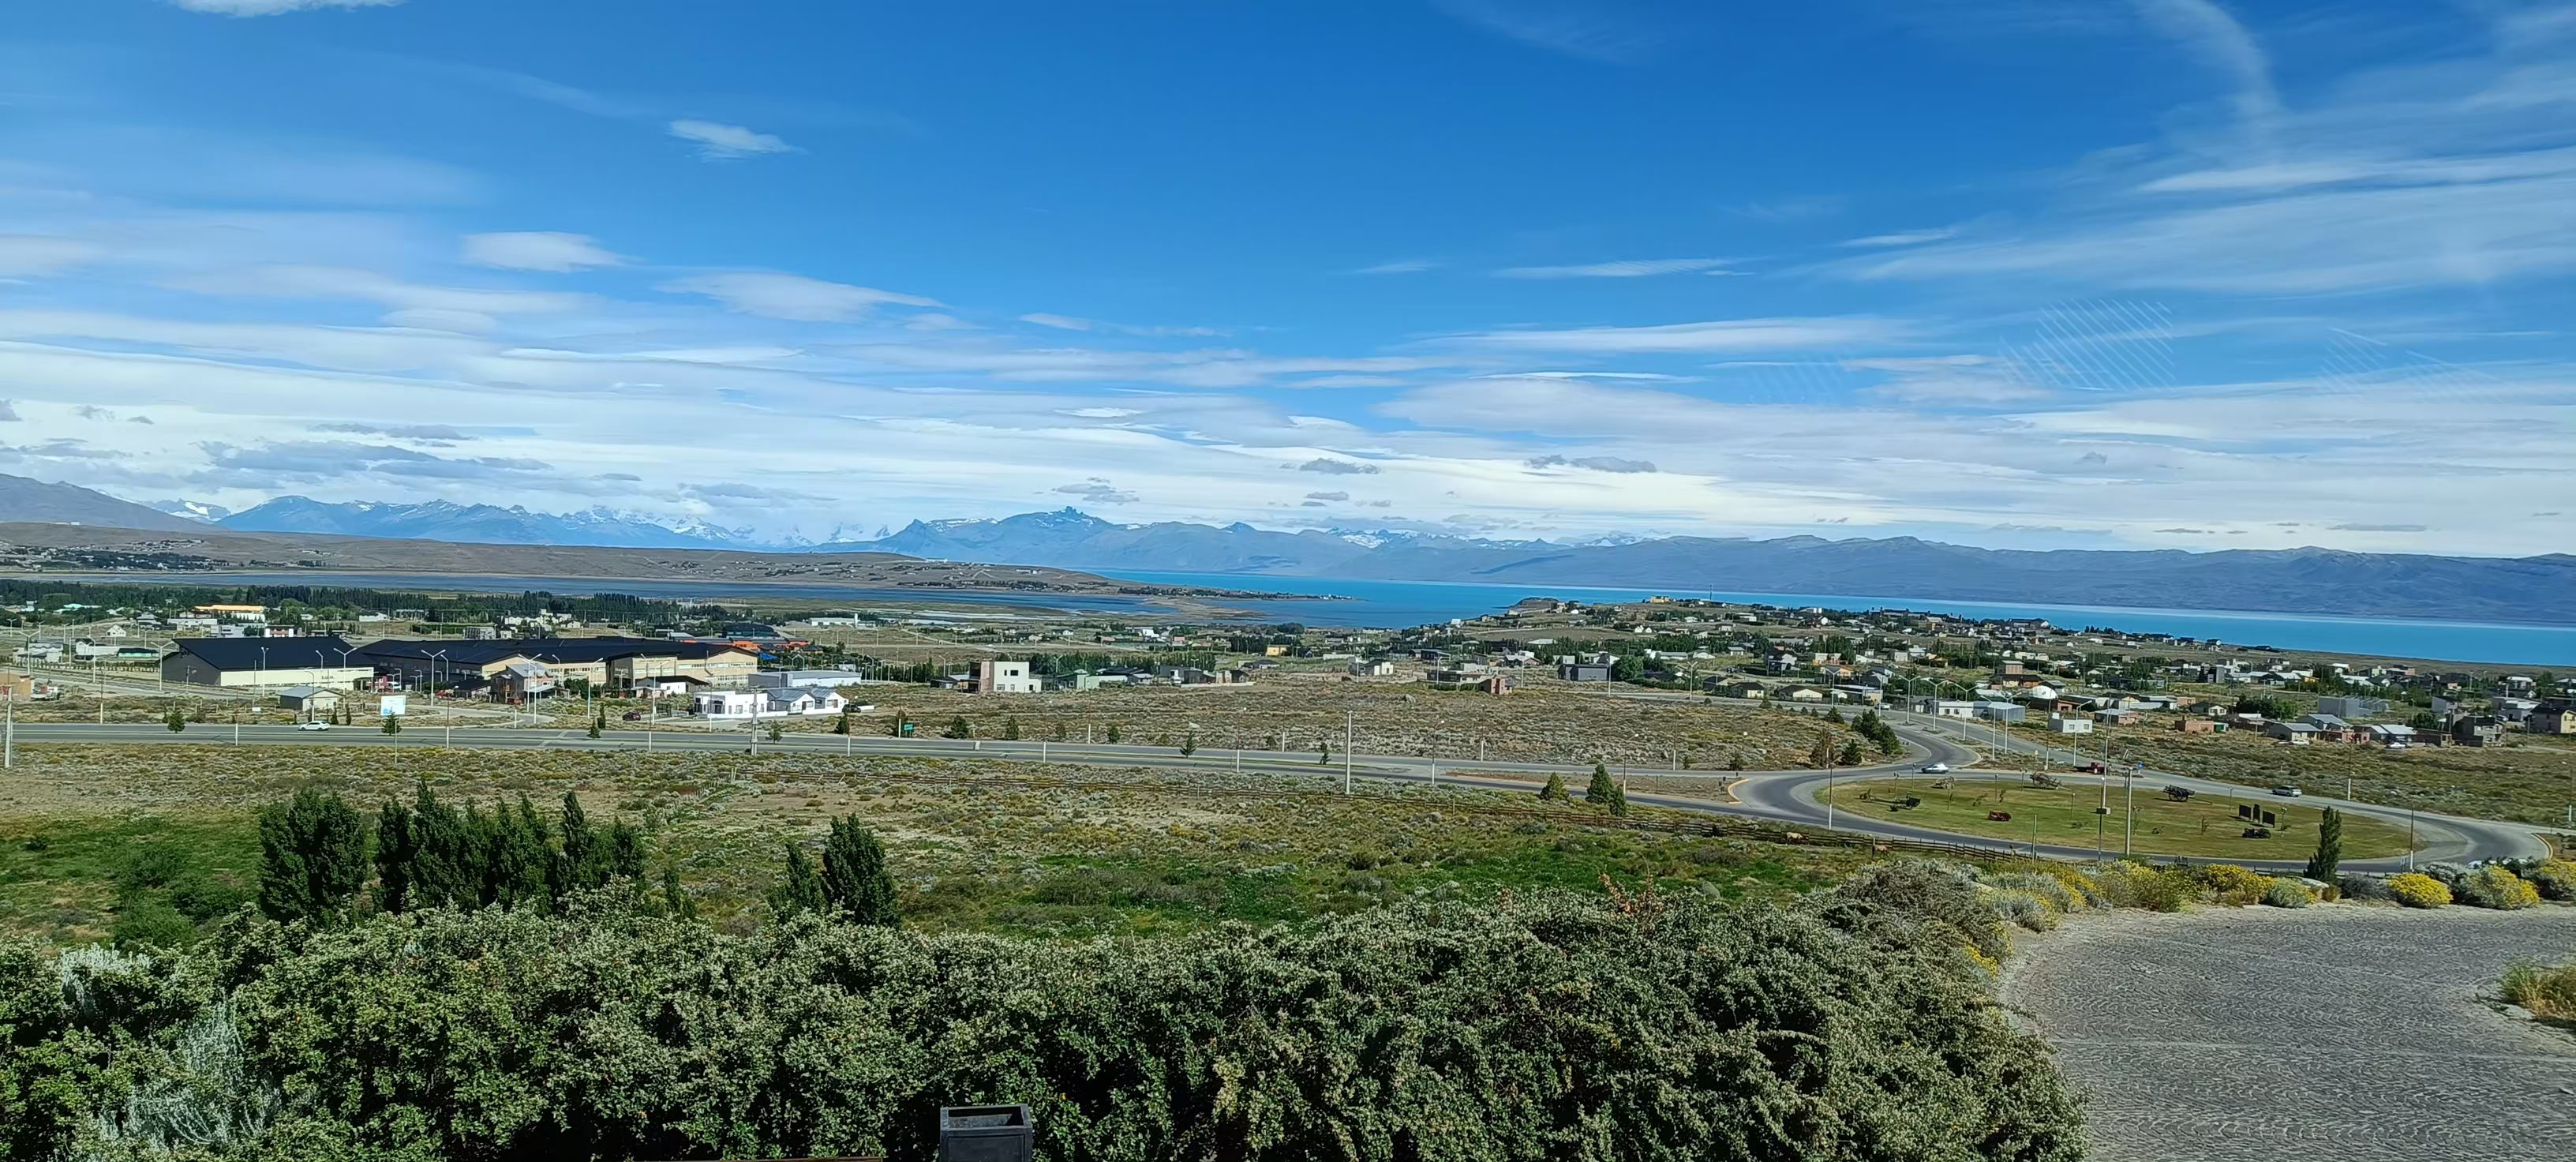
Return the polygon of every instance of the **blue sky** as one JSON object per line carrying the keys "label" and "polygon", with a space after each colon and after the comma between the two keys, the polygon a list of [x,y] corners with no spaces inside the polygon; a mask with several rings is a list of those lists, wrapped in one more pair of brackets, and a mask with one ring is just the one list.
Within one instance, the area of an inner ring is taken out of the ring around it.
{"label": "blue sky", "polygon": [[0,61],[0,472],[239,508],[273,495],[593,507],[813,539],[891,524],[1074,504],[1108,517],[1582,538],[1606,534],[1905,536],[2026,547],[2340,548],[2514,554],[2566,550],[2575,521],[2576,4],[2263,5],[2195,0],[1825,1],[1764,11],[1653,0],[893,5],[561,0],[62,0],[18,7]]}

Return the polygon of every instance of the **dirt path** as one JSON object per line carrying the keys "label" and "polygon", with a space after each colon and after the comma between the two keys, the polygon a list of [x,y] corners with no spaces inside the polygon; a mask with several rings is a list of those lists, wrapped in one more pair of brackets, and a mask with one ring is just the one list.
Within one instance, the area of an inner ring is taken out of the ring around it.
{"label": "dirt path", "polygon": [[2181,1159],[2254,1162],[2576,1158],[2576,1037],[2509,1018],[2484,999],[2506,964],[2519,955],[2553,960],[2576,954],[2576,908],[2559,906],[2523,913],[2326,906],[2306,910],[2210,909],[2182,915],[2123,913],[2076,918],[2056,933],[2030,939],[2005,976],[2005,1000],[2057,1048],[2063,1069],[2087,1091],[2094,1157],[2114,1162]]}

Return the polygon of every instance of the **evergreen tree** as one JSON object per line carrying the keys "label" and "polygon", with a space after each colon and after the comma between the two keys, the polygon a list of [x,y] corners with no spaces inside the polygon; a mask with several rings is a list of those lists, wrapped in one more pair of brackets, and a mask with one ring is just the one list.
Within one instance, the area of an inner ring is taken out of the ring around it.
{"label": "evergreen tree", "polygon": [[1839,754],[1839,763],[1843,766],[1858,766],[1862,762],[1863,756],[1861,748],[1857,740],[1852,740],[1845,743]]}
{"label": "evergreen tree", "polygon": [[1106,741],[1112,744],[1120,743],[1122,736],[1121,727],[1115,723],[1110,723],[1106,729]]}
{"label": "evergreen tree", "polygon": [[887,869],[883,849],[873,834],[861,826],[856,816],[844,816],[834,820],[824,850],[820,877],[825,895],[834,910],[854,923],[891,927],[900,923],[893,882]]}
{"label": "evergreen tree", "polygon": [[1022,738],[1021,727],[1015,718],[1008,718],[1005,723],[1001,737],[1005,740],[1017,741]]}
{"label": "evergreen tree", "polygon": [[173,707],[167,711],[164,717],[164,723],[167,729],[173,733],[183,732],[186,727],[185,717],[179,709]]}
{"label": "evergreen tree", "polygon": [[694,900],[685,893],[676,867],[666,865],[663,872],[660,902],[664,915],[677,920],[695,920],[698,914]]}
{"label": "evergreen tree", "polygon": [[367,875],[366,833],[361,816],[336,795],[309,788],[298,791],[290,803],[263,808],[259,815],[261,862],[259,901],[262,911],[275,920],[311,919],[325,922],[342,915],[351,899],[365,886]]}
{"label": "evergreen tree", "polygon": [[1606,807],[1612,815],[1623,817],[1628,814],[1628,807],[1622,790],[1607,770],[1605,764],[1597,761],[1587,792],[1587,803],[1597,807]]}
{"label": "evergreen tree", "polygon": [[1541,801],[1567,801],[1569,793],[1561,773],[1551,772],[1546,783],[1537,795]]}
{"label": "evergreen tree", "polygon": [[1824,769],[1833,765],[1836,754],[1831,730],[1820,731],[1816,741],[1810,750],[1809,759],[1810,766],[1817,769]]}
{"label": "evergreen tree", "polygon": [[485,855],[489,863],[489,901],[506,907],[550,902],[550,880],[556,856],[547,828],[523,792],[515,806],[497,806],[492,821],[492,836]]}
{"label": "evergreen tree", "polygon": [[608,877],[604,834],[590,825],[576,794],[568,791],[564,794],[561,816],[561,839],[553,860],[548,884],[557,903],[574,893],[603,887]]}
{"label": "evergreen tree", "polygon": [[768,894],[768,903],[781,921],[801,912],[824,908],[826,901],[822,884],[813,862],[800,845],[790,840],[785,846],[785,862],[782,879]]}
{"label": "evergreen tree", "polygon": [[832,733],[845,736],[851,734],[852,720],[851,711],[845,707],[834,725]]}
{"label": "evergreen tree", "polygon": [[952,739],[966,739],[972,737],[972,727],[961,714],[952,718],[951,722],[943,733],[944,737]]}
{"label": "evergreen tree", "polygon": [[1186,758],[1192,756],[1197,748],[1194,733],[1187,733],[1184,738],[1179,748],[1179,753]]}
{"label": "evergreen tree", "polygon": [[401,731],[402,727],[398,716],[389,714],[382,717],[381,732],[387,735],[398,735]]}
{"label": "evergreen tree", "polygon": [[1824,716],[1824,721],[1840,725],[1846,721],[1838,708],[1829,708]]}
{"label": "evergreen tree", "polygon": [[595,712],[595,715],[587,730],[587,737],[595,739],[602,737],[606,725],[605,712],[603,708]]}
{"label": "evergreen tree", "polygon": [[2331,885],[2336,884],[2341,854],[2343,822],[2339,810],[2329,807],[2324,809],[2319,823],[2317,849],[2307,862],[2305,873],[2307,878]]}
{"label": "evergreen tree", "polygon": [[439,802],[424,780],[411,813],[411,829],[415,853],[409,878],[410,908],[448,907],[471,908],[479,901],[479,863],[475,835],[465,813]]}
{"label": "evergreen tree", "polygon": [[647,861],[647,843],[641,830],[622,819],[612,820],[604,835],[604,861],[609,881],[623,880],[633,883],[642,881]]}
{"label": "evergreen tree", "polygon": [[1738,772],[1746,770],[1747,764],[1741,753],[1735,753],[1730,756],[1727,770]]}
{"label": "evergreen tree", "polygon": [[375,858],[378,884],[377,899],[380,909],[388,913],[401,913],[411,906],[411,879],[418,854],[411,810],[389,799],[380,807]]}

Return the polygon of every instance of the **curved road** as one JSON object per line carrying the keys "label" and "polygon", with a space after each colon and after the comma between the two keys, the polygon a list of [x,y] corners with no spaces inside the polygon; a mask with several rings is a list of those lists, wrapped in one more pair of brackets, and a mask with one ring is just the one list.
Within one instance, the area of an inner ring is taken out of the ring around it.
{"label": "curved road", "polygon": [[[158,724],[34,723],[13,728],[19,743],[226,744],[561,749],[627,752],[708,751],[962,758],[1329,776],[1347,769],[1352,777],[1527,791],[1525,783],[1458,772],[1456,767],[1490,775],[1588,775],[1591,765],[1484,761],[1456,763],[1414,756],[1356,756],[1319,764],[1311,753],[1202,749],[1186,758],[1171,748],[1136,745],[793,734],[771,742],[747,732],[610,730],[596,740],[575,729],[480,727],[452,730],[413,723],[394,736],[360,725],[310,732],[287,726],[196,724],[177,734]],[[2094,849],[2022,843],[1927,829],[1846,811],[1827,812],[1816,796],[1829,780],[1860,779],[1913,772],[1920,764],[1937,761],[1962,769],[1977,762],[1979,753],[1943,732],[1949,724],[1897,726],[1909,752],[1904,761],[1835,771],[1719,772],[1634,771],[1662,780],[1705,778],[1714,793],[1708,798],[1639,792],[1628,797],[1639,804],[1764,820],[1802,827],[2068,859],[2093,859]],[[2548,849],[2532,829],[2512,824],[2417,813],[2412,820],[2423,845],[2417,859],[2477,860],[2544,855]],[[2303,805],[2331,806],[2406,827],[2410,815],[2401,810],[2312,795]],[[2243,786],[2148,770],[2139,778],[2216,793],[2245,794]],[[2345,861],[2355,870],[2395,870],[2406,864],[2400,858]],[[2266,870],[2297,870],[2298,861],[2252,861]],[[2004,736],[2006,748],[2046,753],[2036,744]]]}

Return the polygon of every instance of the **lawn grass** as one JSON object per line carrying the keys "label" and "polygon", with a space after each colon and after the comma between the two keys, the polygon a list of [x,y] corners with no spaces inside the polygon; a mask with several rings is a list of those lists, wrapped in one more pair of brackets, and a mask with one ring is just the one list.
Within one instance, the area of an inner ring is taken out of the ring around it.
{"label": "lawn grass", "polygon": [[2347,788],[2362,802],[2547,826],[2564,826],[2576,801],[2576,739],[2507,735],[2505,745],[2493,747],[2419,747],[2395,751],[2372,745],[2322,743],[2296,747],[2249,730],[2186,736],[2171,730],[2171,717],[2158,715],[2137,726],[2106,729],[2081,742],[2084,749],[2098,750],[2107,735],[2117,764],[2143,760],[2152,768],[2257,787],[2297,785],[2311,793],[2345,795]]}
{"label": "lawn grass", "polygon": [[[2110,854],[2121,851],[2128,804],[2119,785],[2109,788],[2110,815],[2097,817],[2103,794],[2091,779],[2070,778],[2054,789],[2016,781],[1959,779],[1948,789],[1936,789],[1929,778],[1870,780],[1840,784],[1832,797],[1840,810],[1961,834],[2079,848],[2095,844],[2097,831]],[[2284,860],[2305,859],[2314,851],[2320,809],[2272,796],[2236,797],[2201,794],[2181,803],[2169,800],[2156,785],[2136,787],[2133,852],[2145,855]],[[2343,855],[2357,859],[2403,854],[2407,845],[2404,829],[2351,815],[2344,819]],[[2241,803],[2277,815],[2270,838],[2247,839],[2236,811]],[[1920,806],[1905,808],[1900,805],[1908,796],[1921,798]],[[1996,810],[2010,814],[2010,822],[1988,819]]]}

